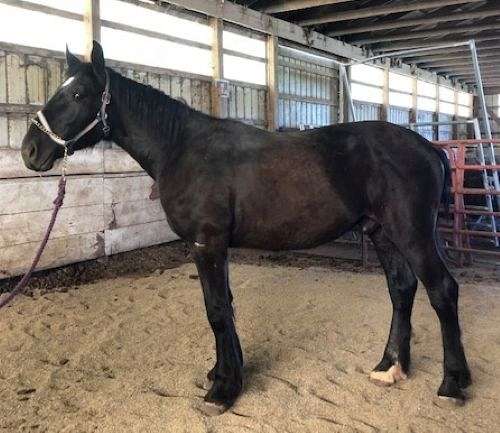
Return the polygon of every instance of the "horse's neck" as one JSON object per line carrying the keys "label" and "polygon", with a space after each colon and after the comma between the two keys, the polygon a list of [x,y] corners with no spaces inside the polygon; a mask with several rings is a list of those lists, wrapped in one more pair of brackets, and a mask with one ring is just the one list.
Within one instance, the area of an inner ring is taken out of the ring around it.
{"label": "horse's neck", "polygon": [[146,113],[150,108],[144,96],[145,85],[126,79],[118,74],[112,74],[111,87],[113,102],[112,112],[110,113],[112,132],[112,140],[132,156],[150,176],[156,179],[163,163],[171,150],[182,145],[180,141],[183,125],[190,113],[189,109],[180,105],[181,103],[173,100],[164,95],[155,95],[153,90],[149,92],[155,99],[153,104],[158,104],[154,112]]}

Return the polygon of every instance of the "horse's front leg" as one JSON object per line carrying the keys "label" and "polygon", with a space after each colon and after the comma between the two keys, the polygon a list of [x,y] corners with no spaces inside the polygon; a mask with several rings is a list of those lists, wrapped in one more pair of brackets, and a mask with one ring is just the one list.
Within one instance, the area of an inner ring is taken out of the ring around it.
{"label": "horse's front leg", "polygon": [[228,276],[227,248],[224,242],[208,241],[202,244],[196,242],[193,247],[193,253],[202,286],[208,319],[215,336],[217,361],[211,375],[213,380],[212,386],[205,397],[205,401],[214,405],[212,412],[220,413],[232,405],[242,390],[242,366],[243,362],[240,345],[234,323],[232,304],[232,298],[229,287]]}

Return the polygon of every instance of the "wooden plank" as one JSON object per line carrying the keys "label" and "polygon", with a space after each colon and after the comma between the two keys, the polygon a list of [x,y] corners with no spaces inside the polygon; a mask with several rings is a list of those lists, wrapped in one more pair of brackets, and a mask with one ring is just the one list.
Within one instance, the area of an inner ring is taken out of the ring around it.
{"label": "wooden plank", "polygon": [[40,65],[41,59],[40,57],[28,56],[27,77],[27,104],[35,104],[44,105],[46,102],[47,89],[46,91],[46,70]]}
{"label": "wooden plank", "polygon": [[52,60],[48,59],[47,62],[47,76],[48,80],[47,91],[47,95],[46,100],[50,99],[60,86],[62,83],[62,69],[61,62],[56,60]]}
{"label": "wooden plank", "polygon": [[160,77],[160,90],[164,92],[165,94],[170,95],[171,93],[171,81],[170,76],[165,74],[161,74]]}
{"label": "wooden plank", "polygon": [[193,80],[191,84],[192,100],[192,107],[199,111],[201,111],[202,105],[202,95],[201,82],[198,80]]}
{"label": "wooden plank", "polygon": [[[209,114],[213,111],[212,110],[213,103],[211,99],[211,86],[210,84],[206,82],[202,82],[202,102],[201,111],[205,113],[205,114]],[[227,106],[226,108],[226,118],[227,116]],[[227,104],[227,98],[226,100],[226,106]]]}
{"label": "wooden plank", "polygon": [[[45,235],[47,225],[52,213],[51,209],[46,211],[31,212],[7,215],[0,215],[0,226],[2,229],[0,232],[0,248],[32,242],[41,241]],[[63,238],[74,235],[99,232],[104,230],[104,222],[103,207],[101,203],[96,205],[69,207],[65,207],[61,209],[49,239]]]}
{"label": "wooden plank", "polygon": [[[89,234],[77,235],[64,238],[50,239],[47,244],[38,266],[38,269],[47,269],[85,260],[95,259],[104,255],[104,239],[102,233],[91,233]],[[34,253],[39,245],[39,241],[0,248],[0,278],[6,278],[12,276],[23,274],[28,268],[32,261]]]}
{"label": "wooden plank", "polygon": [[7,101],[7,75],[6,56],[4,52],[0,52],[0,103],[6,103]]}
{"label": "wooden plank", "polygon": [[12,149],[20,149],[22,145],[22,141],[27,133],[27,115],[12,114],[8,114],[8,124],[9,146]]}
{"label": "wooden plank", "polygon": [[236,86],[236,118],[240,119],[244,119],[245,117],[244,95],[244,88],[241,86]]}
{"label": "wooden plank", "polygon": [[[102,173],[103,157],[103,152],[101,148],[97,147],[80,150],[70,157],[67,169],[68,174],[73,175]],[[16,149],[4,149],[0,148],[0,178],[8,179],[11,178],[18,178],[35,177],[37,173],[25,167],[20,151]],[[44,176],[56,176],[60,174],[61,170],[61,160],[58,160],[50,171],[44,172]],[[2,143],[0,140],[0,147],[2,147]],[[1,131],[1,122],[0,124],[0,133]]]}
{"label": "wooden plank", "polygon": [[152,72],[148,72],[147,77],[147,82],[148,84],[156,89],[160,90],[160,75]]}
{"label": "wooden plank", "polygon": [[4,103],[0,103],[0,113],[4,113],[25,114],[34,114],[43,107],[43,105],[27,104],[18,104]]}
{"label": "wooden plank", "polygon": [[10,103],[19,104],[26,104],[26,69],[24,66],[24,60],[21,55],[13,54],[7,54],[6,58],[7,76],[7,87],[8,97],[7,101]]}
{"label": "wooden plank", "polygon": [[146,175],[137,173],[124,176],[112,176],[104,178],[104,203],[107,204],[132,201],[148,200],[154,181],[153,179]]}
{"label": "wooden plank", "polygon": [[247,121],[252,119],[252,106],[251,93],[252,89],[248,87],[244,87],[244,117]]}
{"label": "wooden plank", "polygon": [[172,241],[179,238],[171,229],[166,221],[157,221],[148,223],[136,225],[105,231],[105,249],[106,255],[110,255],[158,244]]}
{"label": "wooden plank", "polygon": [[181,94],[180,96],[184,101],[187,105],[191,106],[192,104],[191,80],[190,78],[182,78],[181,81]]}
{"label": "wooden plank", "polygon": [[177,76],[173,76],[171,82],[171,95],[169,95],[173,98],[179,98],[181,95],[181,81],[182,81],[181,77]]}
{"label": "wooden plank", "polygon": [[[8,124],[7,115],[3,114],[0,113],[0,151],[8,147],[9,143],[8,132]],[[3,174],[0,165],[0,177],[3,177]],[[0,156],[0,164],[2,164],[2,161]]]}
{"label": "wooden plank", "polygon": [[104,173],[118,173],[139,172],[143,172],[143,170],[137,162],[124,151],[120,148],[110,148],[104,150]]}
{"label": "wooden plank", "polygon": [[[58,177],[36,177],[38,178],[16,179],[0,179],[0,197],[2,197],[2,206],[0,209],[0,215],[6,215],[48,210],[53,210],[53,201],[57,194]],[[64,207],[69,207],[99,204],[103,204],[103,178],[98,176],[70,176],[67,181],[66,195],[64,201]]]}
{"label": "wooden plank", "polygon": [[104,215],[105,216],[104,221],[105,227],[110,230],[140,224],[158,221],[163,221],[167,218],[159,200],[147,200],[129,201],[109,204],[105,206]]}

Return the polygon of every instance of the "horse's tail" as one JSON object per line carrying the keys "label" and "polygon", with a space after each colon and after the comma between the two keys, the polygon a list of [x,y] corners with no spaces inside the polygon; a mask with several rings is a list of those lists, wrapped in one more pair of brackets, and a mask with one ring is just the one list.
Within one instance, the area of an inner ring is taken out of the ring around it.
{"label": "horse's tail", "polygon": [[446,217],[450,215],[451,193],[452,181],[450,163],[447,154],[444,150],[438,148],[434,148],[436,151],[440,159],[443,166],[444,172],[444,182],[441,200],[444,206],[445,213]]}

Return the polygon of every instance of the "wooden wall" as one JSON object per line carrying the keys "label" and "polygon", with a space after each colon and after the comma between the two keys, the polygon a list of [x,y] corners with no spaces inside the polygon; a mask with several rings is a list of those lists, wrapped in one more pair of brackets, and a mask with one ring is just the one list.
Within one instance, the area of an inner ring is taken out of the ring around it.
{"label": "wooden wall", "polygon": [[[41,263],[41,268],[53,267],[173,240],[177,237],[169,228],[158,200],[149,199],[153,182],[129,156],[115,145],[101,143],[93,148],[77,152],[70,159],[67,193],[64,204]],[[19,151],[30,117],[47,101],[64,79],[64,59],[57,53],[33,49],[8,47],[0,51],[0,195],[2,202],[0,210],[0,278],[19,274],[26,270],[46,229],[56,193],[59,170],[59,164],[41,177],[25,168]],[[174,97],[181,97],[194,108],[207,113],[211,111],[211,82],[207,77],[181,76],[169,71],[110,62],[110,65],[124,75],[157,88]],[[259,116],[251,113],[250,118]]]}

